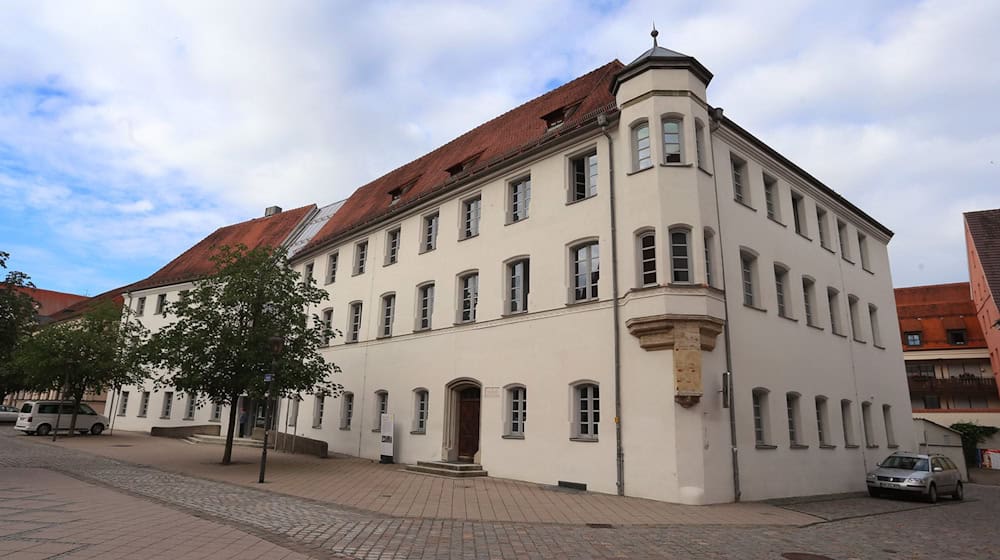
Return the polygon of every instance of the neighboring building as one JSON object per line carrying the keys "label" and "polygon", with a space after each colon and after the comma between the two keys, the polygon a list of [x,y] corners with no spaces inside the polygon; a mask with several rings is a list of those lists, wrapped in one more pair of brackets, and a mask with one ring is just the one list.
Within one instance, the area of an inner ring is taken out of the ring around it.
{"label": "neighboring building", "polygon": [[[330,301],[310,311],[343,333],[322,353],[342,368],[343,396],[281,402],[279,430],[327,442],[331,451],[376,459],[380,456],[379,414],[394,414],[395,461],[476,461],[495,476],[553,484],[562,481],[586,485],[589,490],[694,504],[864,490],[864,472],[895,448],[916,448],[900,345],[891,333],[896,320],[887,252],[891,231],[709,105],[706,90],[713,75],[696,59],[655,45],[628,66],[615,60],[486,123],[359,189],[325,220],[278,236],[297,250],[291,265],[330,291]],[[119,426],[134,429],[183,424],[181,415],[154,421],[166,404],[148,388],[132,388]],[[132,309],[145,300],[148,327],[155,328],[168,318],[148,316],[158,298],[170,298],[185,285],[168,273],[158,273],[125,296]],[[198,275],[206,254],[197,247],[178,258]],[[726,372],[731,370],[732,392],[723,386]],[[193,413],[195,424],[210,411]]]}
{"label": "neighboring building", "polygon": [[1000,209],[964,213],[965,232],[972,297],[980,327],[984,333],[994,375],[1000,376],[1000,300],[1000,232]]}
{"label": "neighboring building", "polygon": [[1000,398],[987,344],[970,293],[970,283],[947,284],[895,289],[896,304],[912,408],[915,417],[928,419],[945,426],[958,422],[975,421],[989,425],[1000,425]]}

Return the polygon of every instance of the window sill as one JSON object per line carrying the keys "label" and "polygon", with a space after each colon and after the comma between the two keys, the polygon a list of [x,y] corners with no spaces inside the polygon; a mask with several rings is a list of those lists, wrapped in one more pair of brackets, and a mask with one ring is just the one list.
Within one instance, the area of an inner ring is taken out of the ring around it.
{"label": "window sill", "polygon": [[675,162],[669,162],[667,163],[660,163],[659,165],[660,167],[675,168],[691,168],[695,166],[695,164],[691,162],[687,163]]}
{"label": "window sill", "polygon": [[143,414],[139,414],[141,415],[137,415],[137,418],[147,418],[147,415]]}
{"label": "window sill", "polygon": [[161,416],[160,419],[170,420],[170,416]]}
{"label": "window sill", "polygon": [[642,169],[636,170],[629,172],[626,173],[626,176],[631,176],[636,175],[643,172],[648,171],[654,168],[652,165],[648,167]]}
{"label": "window sill", "polygon": [[506,435],[502,435],[502,439],[520,440],[524,440],[525,438],[523,434],[517,435],[519,434],[504,434]]}
{"label": "window sill", "polygon": [[350,431],[352,427],[348,426],[342,426],[338,428],[341,431]]}
{"label": "window sill", "polygon": [[357,344],[360,341],[358,340],[349,340],[344,342],[345,345]]}
{"label": "window sill", "polygon": [[597,194],[590,195],[579,199],[574,200],[570,200],[566,202],[566,206],[574,205],[580,203],[596,198]]}
{"label": "window sill", "polygon": [[879,445],[866,445],[866,448],[869,449],[878,449],[879,447]]}
{"label": "window sill", "polygon": [[380,428],[374,428],[370,431],[373,433],[380,433]]}
{"label": "window sill", "polygon": [[391,266],[398,263],[398,260],[395,261],[383,263],[383,267],[386,267]]}
{"label": "window sill", "polygon": [[423,248],[417,253],[420,254],[424,254],[433,252],[436,250],[436,246],[432,248]]}
{"label": "window sill", "polygon": [[354,277],[364,275],[364,271],[360,271],[362,272],[352,272],[352,275],[350,276]]}
{"label": "window sill", "polygon": [[124,417],[127,415],[124,413],[120,413],[116,415],[119,417]]}
{"label": "window sill", "polygon": [[322,425],[320,424],[318,425],[314,425],[313,424],[312,429],[322,429]]}
{"label": "window sill", "polygon": [[874,276],[875,274],[873,271],[866,267],[867,266],[862,265],[862,269],[866,272]]}
{"label": "window sill", "polygon": [[388,339],[392,338],[393,335],[389,334],[391,335],[384,335],[378,336],[377,335],[376,340],[381,340]]}
{"label": "window sill", "polygon": [[505,313],[501,314],[501,318],[508,318],[527,314],[529,310],[521,310],[523,311],[518,311]]}
{"label": "window sill", "polygon": [[331,284],[335,283],[335,280],[328,280],[324,282],[324,286],[327,286]]}
{"label": "window sill", "polygon": [[459,242],[466,241],[472,239],[478,238],[480,234],[475,234],[462,237],[458,239]]}
{"label": "window sill", "polygon": [[572,306],[583,305],[592,303],[596,303],[600,301],[600,297],[596,298],[592,298],[581,300],[568,302],[565,306]]}
{"label": "window sill", "polygon": [[516,220],[512,220],[508,218],[504,225],[507,226],[511,226],[517,224],[527,221],[530,217],[531,216],[523,218]]}
{"label": "window sill", "polygon": [[846,339],[848,338],[846,334],[843,334],[835,331],[831,331],[833,335]]}
{"label": "window sill", "polygon": [[210,419],[209,422],[213,422],[218,423],[220,422],[220,419]]}
{"label": "window sill", "polygon": [[898,444],[891,444],[886,446],[888,447],[886,448],[892,449],[896,449],[900,447]]}
{"label": "window sill", "polygon": [[778,446],[769,444],[757,443],[755,447],[760,450],[774,450],[778,448],[776,447]]}
{"label": "window sill", "polygon": [[413,430],[409,432],[412,435],[426,435],[426,431],[424,430]]}
{"label": "window sill", "polygon": [[595,443],[600,440],[596,437],[572,437],[568,440],[575,442],[591,443]]}
{"label": "window sill", "polygon": [[796,323],[800,322],[796,318],[786,315],[780,315],[778,316],[782,318],[792,322]]}
{"label": "window sill", "polygon": [[186,418],[182,418],[182,421],[192,421],[195,419],[192,417],[188,417]]}
{"label": "window sill", "polygon": [[863,344],[867,344],[867,341],[866,341],[862,339],[854,338],[852,337],[854,342],[855,342]]}
{"label": "window sill", "polygon": [[820,444],[819,447],[821,449],[836,449],[837,446],[836,445],[824,444]]}
{"label": "window sill", "polygon": [[415,327],[413,330],[414,333],[424,332],[432,330],[431,327]]}
{"label": "window sill", "polygon": [[830,253],[835,255],[836,253],[837,252],[833,249],[825,245],[821,245],[821,247]]}
{"label": "window sill", "polygon": [[811,328],[815,329],[819,331],[823,331],[826,330],[822,327],[811,323],[807,323],[807,326]]}
{"label": "window sill", "polygon": [[473,324],[477,323],[476,322],[475,320],[469,320],[465,321],[458,321],[454,323],[453,322],[453,326],[457,326],[455,327]]}
{"label": "window sill", "polygon": [[873,344],[873,348],[874,347],[878,349],[883,350],[887,349],[885,347],[878,344]]}
{"label": "window sill", "polygon": [[800,450],[809,449],[809,445],[799,444],[795,443],[797,444],[792,444],[790,445],[790,449],[796,450]]}
{"label": "window sill", "polygon": [[743,201],[734,198],[734,202],[754,212],[757,212],[757,209],[751,206],[747,203]]}
{"label": "window sill", "polygon": [[762,308],[744,303],[743,306],[747,308],[752,309],[759,312],[766,313],[768,311],[764,308]]}
{"label": "window sill", "polygon": [[842,260],[852,265],[852,266],[856,263],[853,261],[849,258],[845,256],[842,256]]}
{"label": "window sill", "polygon": [[784,228],[788,228],[787,224],[781,222],[773,217],[768,216],[768,219],[774,223]]}
{"label": "window sill", "polygon": [[858,449],[859,447],[859,445],[853,444],[846,444],[844,447],[847,449]]}
{"label": "window sill", "polygon": [[798,235],[802,238],[810,242],[810,243],[814,242],[812,238],[802,233],[803,232],[796,231],[797,236]]}

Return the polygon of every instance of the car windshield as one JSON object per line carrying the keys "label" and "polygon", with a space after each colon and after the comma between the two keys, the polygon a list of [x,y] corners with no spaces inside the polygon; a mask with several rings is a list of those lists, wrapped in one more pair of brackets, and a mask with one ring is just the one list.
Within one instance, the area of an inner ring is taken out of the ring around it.
{"label": "car windshield", "polygon": [[890,468],[915,471],[928,471],[928,460],[922,458],[899,456],[889,456],[880,466],[883,468]]}

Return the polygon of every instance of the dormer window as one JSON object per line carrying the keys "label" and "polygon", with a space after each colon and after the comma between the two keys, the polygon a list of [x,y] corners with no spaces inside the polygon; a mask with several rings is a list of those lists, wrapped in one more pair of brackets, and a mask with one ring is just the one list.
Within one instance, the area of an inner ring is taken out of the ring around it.
{"label": "dormer window", "polygon": [[398,188],[393,190],[389,192],[391,198],[390,205],[396,204],[400,199],[402,195],[402,188]]}
{"label": "dormer window", "polygon": [[464,160],[460,163],[454,165],[446,169],[450,176],[453,177],[466,171],[473,167],[482,153],[482,151]]}
{"label": "dormer window", "polygon": [[563,124],[566,120],[570,118],[579,106],[579,102],[558,109],[542,116],[542,119],[546,121],[547,130],[551,130],[557,128]]}

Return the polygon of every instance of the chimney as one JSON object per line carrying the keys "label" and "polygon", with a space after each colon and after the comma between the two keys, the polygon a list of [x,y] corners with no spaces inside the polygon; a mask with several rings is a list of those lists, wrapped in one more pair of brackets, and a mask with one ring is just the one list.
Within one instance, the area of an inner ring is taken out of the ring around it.
{"label": "chimney", "polygon": [[278,214],[282,212],[282,208],[278,206],[270,206],[265,209],[264,217],[269,217]]}

